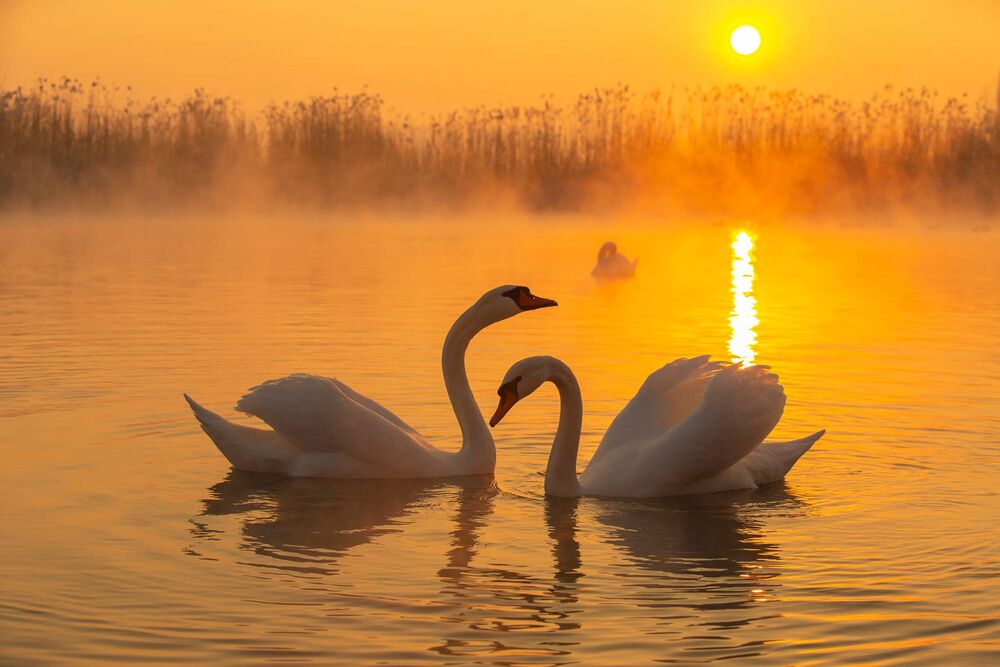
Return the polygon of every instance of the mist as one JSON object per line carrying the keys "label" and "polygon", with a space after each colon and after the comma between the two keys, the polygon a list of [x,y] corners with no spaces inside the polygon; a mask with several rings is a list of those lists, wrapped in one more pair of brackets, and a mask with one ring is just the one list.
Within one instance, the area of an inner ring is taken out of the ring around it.
{"label": "mist", "polygon": [[1000,117],[995,104],[943,97],[930,90],[884,88],[860,103],[794,90],[690,87],[639,93],[626,85],[593,89],[566,106],[544,98],[537,106],[474,107],[417,119],[391,110],[377,93],[365,91],[275,103],[256,113],[245,112],[239,101],[198,90],[183,100],[133,98],[130,90],[65,78],[0,92],[0,210],[233,210],[295,207],[329,211],[401,211],[501,209],[553,213],[635,212],[703,217],[814,217],[856,215],[927,215],[988,217],[995,214],[1000,198]]}

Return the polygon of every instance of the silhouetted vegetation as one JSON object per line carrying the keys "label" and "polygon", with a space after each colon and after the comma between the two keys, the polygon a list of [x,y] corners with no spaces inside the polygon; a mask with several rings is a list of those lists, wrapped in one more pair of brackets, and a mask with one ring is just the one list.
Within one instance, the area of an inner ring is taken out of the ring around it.
{"label": "silhouetted vegetation", "polygon": [[964,98],[943,100],[930,90],[885,90],[864,103],[852,104],[825,96],[742,88],[682,89],[670,94],[634,95],[627,86],[592,91],[568,107],[545,101],[537,107],[474,108],[416,122],[387,112],[380,96],[366,93],[334,95],[275,105],[249,118],[234,101],[197,91],[189,99],[135,102],[128,91],[67,79],[0,92],[0,206],[250,204],[295,203],[336,206],[469,204],[500,199],[537,209],[575,210],[594,207],[641,206],[724,214],[835,212],[847,208],[965,206],[992,212],[1000,202],[1000,119],[996,108]]}

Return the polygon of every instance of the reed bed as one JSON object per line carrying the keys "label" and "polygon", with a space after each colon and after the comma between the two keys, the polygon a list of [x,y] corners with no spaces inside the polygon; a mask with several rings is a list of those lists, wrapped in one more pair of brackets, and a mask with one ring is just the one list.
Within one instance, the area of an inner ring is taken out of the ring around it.
{"label": "reed bed", "polygon": [[637,95],[624,85],[587,92],[570,105],[558,105],[548,98],[533,107],[475,108],[418,120],[388,112],[380,96],[366,92],[325,96],[273,105],[249,116],[236,102],[197,90],[188,99],[135,101],[130,92],[66,78],[0,92],[0,207],[127,204],[179,206],[289,203],[328,206],[373,206],[472,205],[502,201],[535,209],[566,210],[624,207],[660,207],[700,214],[835,213],[846,209],[970,207],[990,214],[1000,205],[1000,118],[995,107],[962,99],[940,99],[933,91],[885,88],[867,101],[854,104],[822,95],[737,87],[692,89]]}

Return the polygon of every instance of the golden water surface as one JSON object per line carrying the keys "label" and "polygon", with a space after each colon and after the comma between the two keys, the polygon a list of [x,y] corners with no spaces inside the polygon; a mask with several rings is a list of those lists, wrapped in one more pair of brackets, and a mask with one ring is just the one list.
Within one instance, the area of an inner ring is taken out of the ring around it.
{"label": "golden water surface", "polygon": [[[508,665],[696,663],[738,658],[773,664],[982,664],[999,659],[1000,394],[1000,234],[988,232],[739,223],[706,225],[567,218],[324,219],[278,215],[268,219],[0,220],[0,508],[4,533],[0,555],[0,663],[11,665],[141,663],[493,664]],[[699,355],[773,365],[790,399],[774,437],[795,438],[825,427],[829,432],[796,466],[786,483],[762,490],[659,501],[545,501],[541,475],[556,424],[557,398],[551,386],[521,403],[496,430],[498,465],[495,479],[347,483],[236,474],[197,427],[180,396],[183,391],[228,416],[240,392],[262,380],[301,370],[335,376],[386,405],[442,447],[456,448],[458,432],[440,377],[439,349],[451,321],[483,291],[504,283],[524,284],[561,305],[505,321],[477,336],[467,358],[472,385],[483,411],[493,411],[497,386],[510,363],[530,354],[552,354],[569,363],[580,379],[586,407],[580,466],[589,458],[607,425],[650,372],[675,357]],[[607,239],[641,260],[635,280],[598,284],[588,275],[599,247]]]}

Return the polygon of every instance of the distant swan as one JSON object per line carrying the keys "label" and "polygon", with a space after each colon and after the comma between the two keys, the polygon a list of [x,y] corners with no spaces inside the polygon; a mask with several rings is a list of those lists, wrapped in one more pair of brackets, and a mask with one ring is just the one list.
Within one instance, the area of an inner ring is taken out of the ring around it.
{"label": "distant swan", "polygon": [[442,367],[446,388],[462,432],[462,448],[454,454],[433,447],[427,440],[390,411],[336,379],[303,374],[268,381],[252,389],[236,403],[236,410],[255,416],[267,423],[273,430],[237,425],[209,411],[184,394],[202,428],[236,469],[251,471],[282,473],[298,477],[323,477],[348,479],[423,478],[492,473],[495,467],[496,455],[494,442],[471,391],[465,368],[465,353],[472,338],[485,327],[528,310],[558,305],[555,301],[535,296],[524,286],[501,286],[486,293],[457,319],[445,338],[442,354]]}
{"label": "distant swan", "polygon": [[679,359],[652,373],[610,426],[581,478],[577,479],[576,466],[583,410],[579,384],[567,365],[553,357],[532,357],[519,361],[510,368],[498,392],[500,403],[489,424],[494,427],[517,401],[528,396],[546,381],[552,381],[560,393],[560,418],[545,474],[545,493],[552,496],[658,497],[753,488],[783,479],[795,463],[825,431],[798,440],[781,443],[762,443],[781,418],[786,398],[777,377],[764,366],[744,367],[713,362],[706,356],[690,359]]}
{"label": "distant swan", "polygon": [[638,260],[629,261],[624,255],[618,253],[616,244],[612,242],[606,242],[599,251],[597,263],[592,271],[592,275],[597,278],[621,278],[634,276]]}

